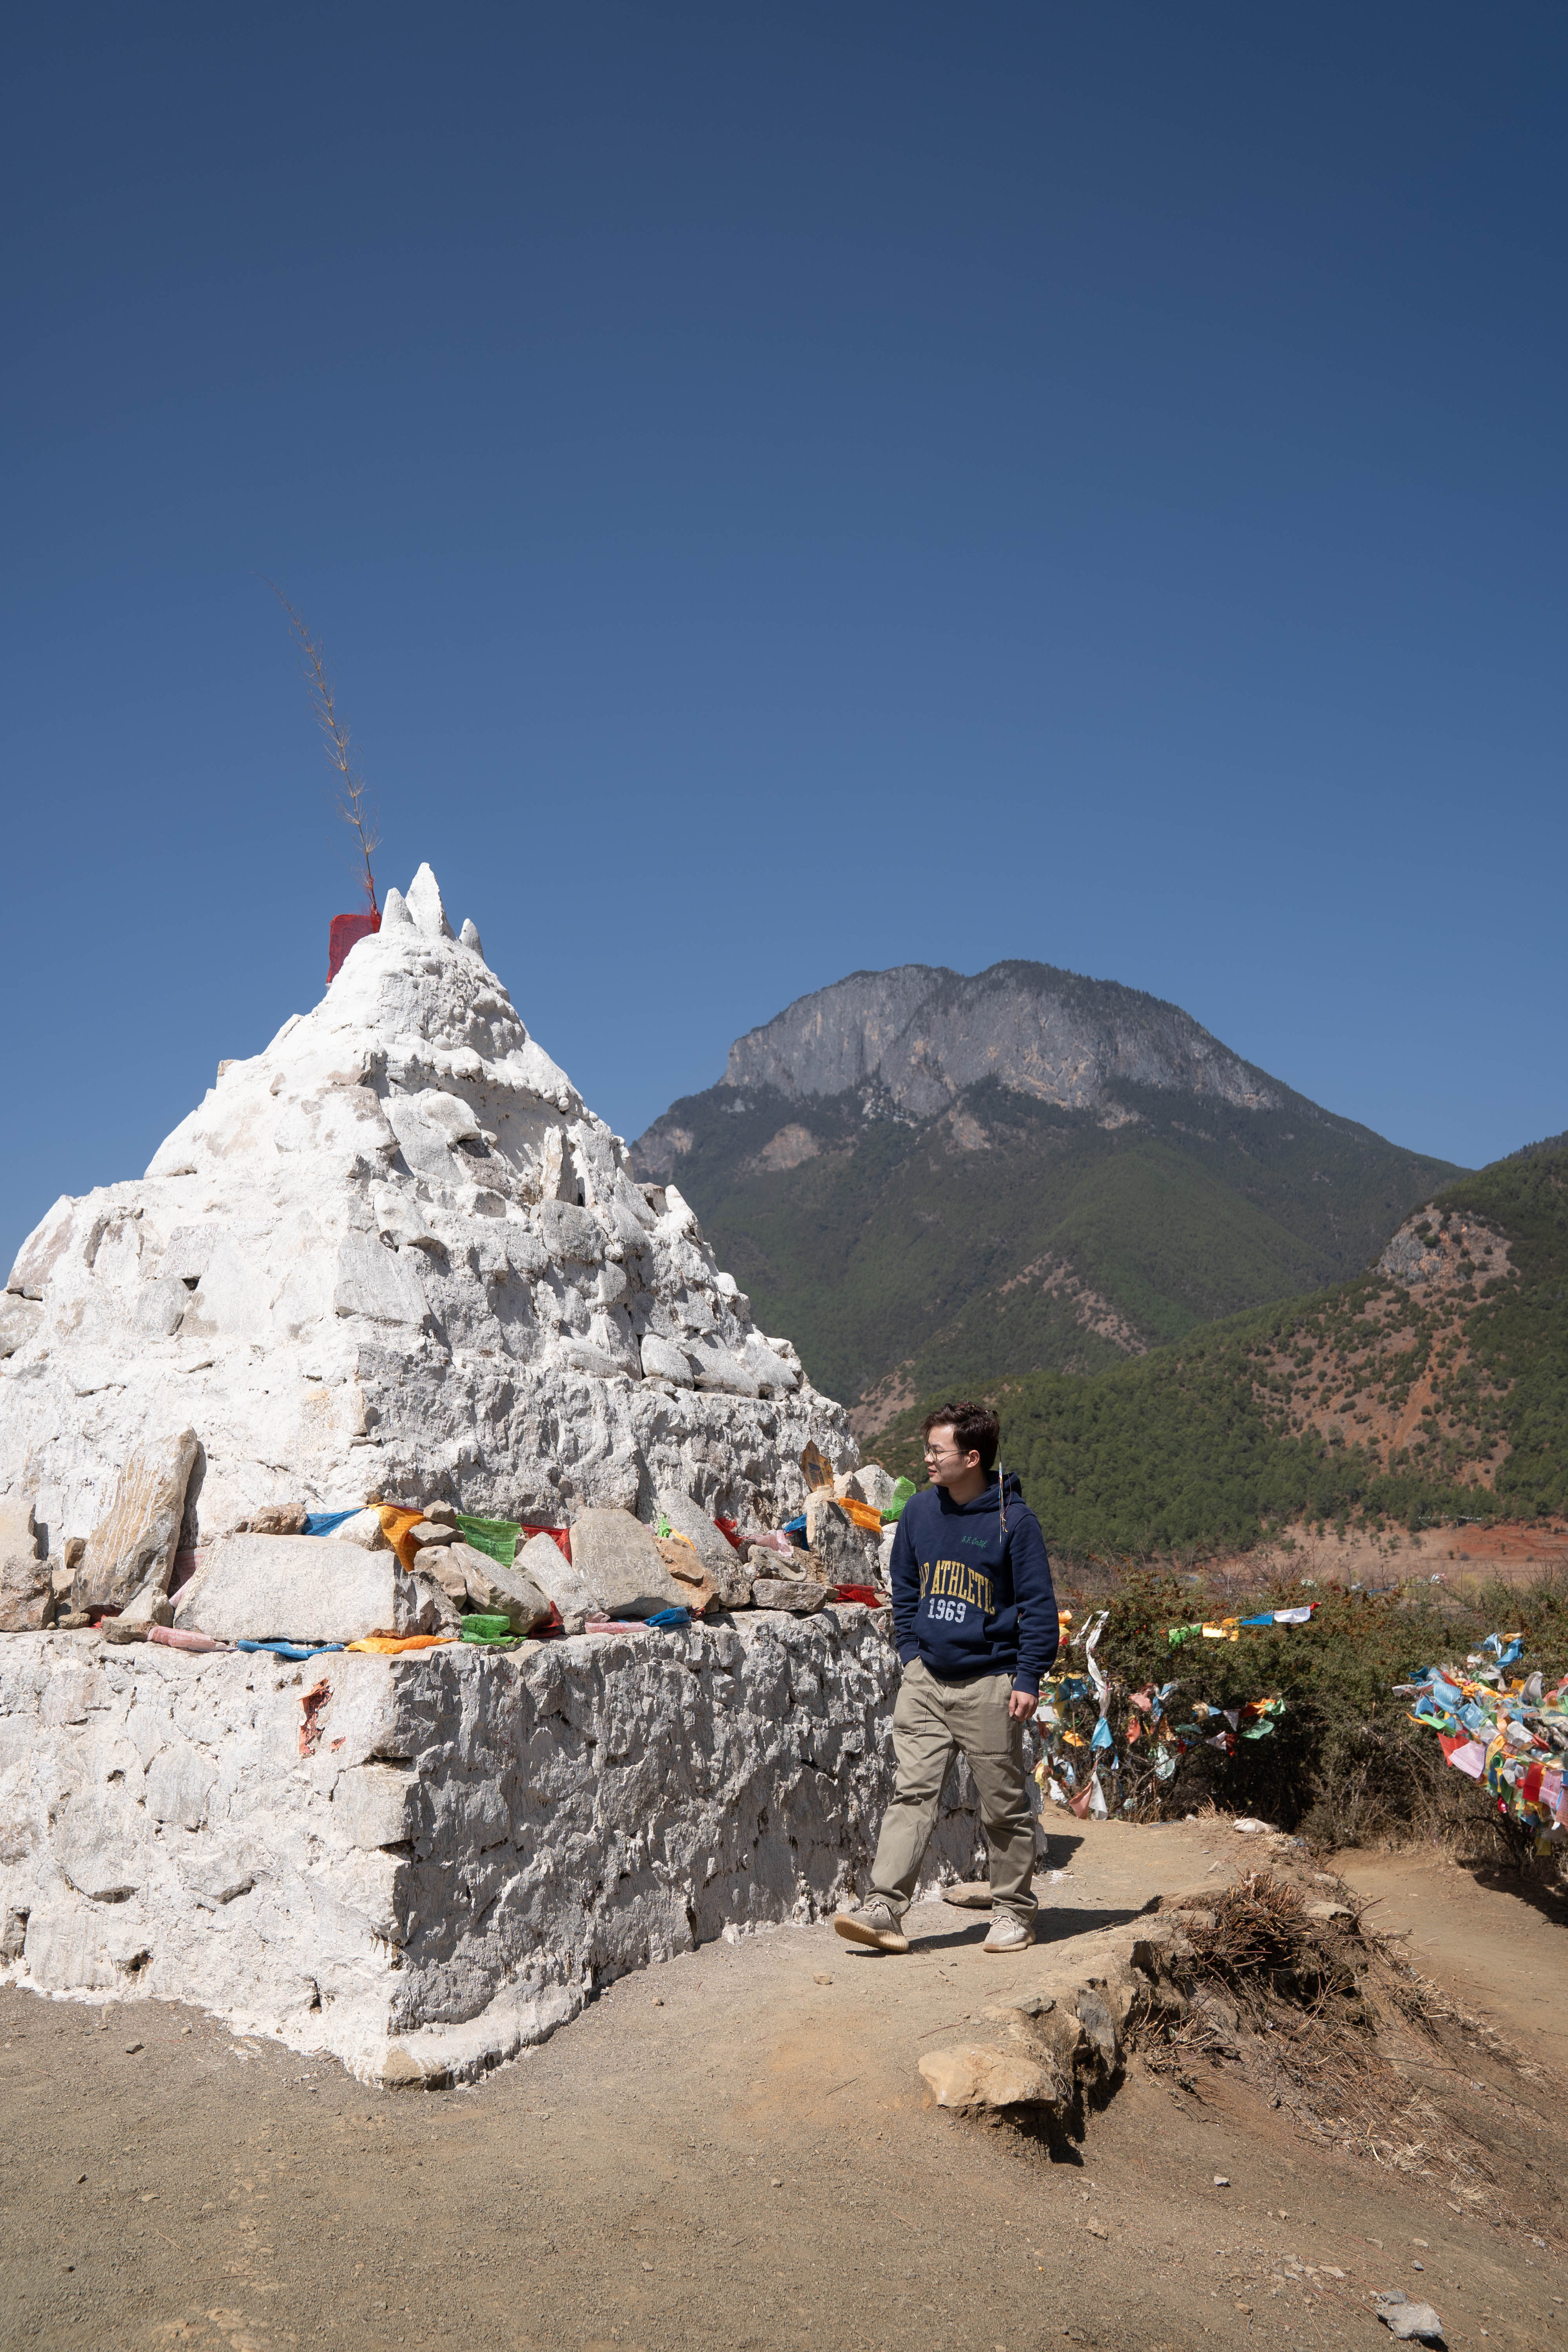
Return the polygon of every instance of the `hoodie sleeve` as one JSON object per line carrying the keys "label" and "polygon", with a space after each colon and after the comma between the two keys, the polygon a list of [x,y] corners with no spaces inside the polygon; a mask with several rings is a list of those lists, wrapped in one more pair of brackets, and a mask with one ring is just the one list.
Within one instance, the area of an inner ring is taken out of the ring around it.
{"label": "hoodie sleeve", "polygon": [[898,1521],[890,1559],[890,1574],[896,1648],[901,1663],[908,1664],[921,1654],[916,1629],[920,1598],[920,1565],[910,1532],[910,1501]]}
{"label": "hoodie sleeve", "polygon": [[1026,1506],[1009,1512],[1010,1550],[1014,1593],[1018,1609],[1018,1659],[1014,1685],[1016,1690],[1037,1696],[1040,1679],[1055,1662],[1059,1642],[1059,1622],[1047,1554],[1037,1518]]}

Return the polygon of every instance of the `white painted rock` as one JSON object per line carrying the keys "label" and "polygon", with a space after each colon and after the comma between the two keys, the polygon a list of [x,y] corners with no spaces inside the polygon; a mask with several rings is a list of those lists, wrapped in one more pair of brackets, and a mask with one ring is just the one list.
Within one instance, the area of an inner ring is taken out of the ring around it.
{"label": "white painted rock", "polygon": [[732,1565],[740,1566],[740,1559],[712,1519],[689,1495],[679,1489],[668,1486],[659,1488],[655,1498],[656,1511],[663,1516],[673,1534],[684,1538],[693,1546],[703,1564],[724,1572]]}
{"label": "white painted rock", "polygon": [[52,1606],[52,1587],[48,1563],[41,1557],[33,1510],[18,1503],[0,1501],[0,1633],[36,1631],[43,1626]]}
{"label": "white painted rock", "polygon": [[897,1482],[890,1474],[879,1464],[869,1464],[840,1476],[835,1483],[837,1491],[881,1512],[892,1507],[896,1499]]}
{"label": "white painted rock", "polygon": [[191,1581],[175,1596],[177,1626],[224,1640],[274,1639],[344,1642],[381,1632],[412,1633],[434,1631],[434,1604],[424,1581],[407,1575],[392,1551],[374,1553],[307,1537],[247,1536],[230,1536],[210,1549]]}
{"label": "white painted rock", "polygon": [[155,1154],[145,1176],[58,1202],[17,1255],[0,1346],[0,1497],[35,1506],[56,1547],[101,1528],[125,1465],[175,1430],[195,1429],[205,1460],[185,1540],[208,1545],[269,1504],[341,1510],[375,1495],[453,1502],[479,1515],[562,1524],[584,1507],[641,1508],[663,1486],[700,1493],[713,1514],[789,1516],[805,1493],[797,1458],[809,1439],[838,1461],[856,1458],[843,1412],[804,1381],[787,1342],[758,1333],[743,1294],[721,1276],[690,1209],[675,1188],[634,1181],[626,1150],[530,1034],[474,938],[457,941],[427,867],[403,896],[388,892],[380,932],[359,941],[315,1009],[289,1018],[261,1054],[235,1061]]}
{"label": "white painted rock", "polygon": [[88,1538],[86,1551],[73,1580],[72,1598],[76,1609],[123,1604],[146,1583],[162,1592],[169,1584],[185,1507],[186,1491],[199,1449],[195,1431],[187,1427],[173,1435],[144,1445],[132,1454],[121,1471],[107,1510]]}
{"label": "white painted rock", "polygon": [[0,1360],[8,1358],[35,1335],[42,1318],[42,1304],[8,1291],[0,1300]]}
{"label": "white painted rock", "polygon": [[693,1546],[723,1608],[731,1609],[747,1605],[752,1578],[746,1559],[736,1551],[712,1520],[689,1495],[671,1487],[663,1487],[656,1496],[656,1507],[676,1535],[683,1537]]}
{"label": "white painted rock", "polygon": [[640,1352],[641,1368],[646,1378],[667,1380],[680,1387],[689,1388],[695,1384],[692,1364],[688,1355],[672,1342],[650,1332],[642,1339]]}
{"label": "white painted rock", "polygon": [[662,1563],[651,1531],[626,1511],[594,1509],[580,1513],[571,1527],[573,1566],[580,1581],[594,1597],[595,1611],[611,1617],[645,1618],[668,1608],[686,1605],[681,1590]]}

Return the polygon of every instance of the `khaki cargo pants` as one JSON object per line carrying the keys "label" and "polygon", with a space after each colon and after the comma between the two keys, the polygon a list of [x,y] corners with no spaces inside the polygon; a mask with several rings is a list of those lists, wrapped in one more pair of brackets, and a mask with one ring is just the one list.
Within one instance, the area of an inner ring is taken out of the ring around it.
{"label": "khaki cargo pants", "polygon": [[1023,1759],[1023,1724],[1007,1714],[1013,1682],[1006,1674],[952,1682],[937,1679],[919,1659],[905,1665],[892,1722],[897,1784],[879,1837],[869,1900],[883,1900],[900,1919],[911,1898],[922,1858],[937,1819],[943,1788],[954,1756],[962,1749],[978,1790],[989,1854],[989,1876],[994,1907],[1031,1927],[1037,1908],[1031,1886],[1037,1853],[1035,1820],[1027,1791]]}

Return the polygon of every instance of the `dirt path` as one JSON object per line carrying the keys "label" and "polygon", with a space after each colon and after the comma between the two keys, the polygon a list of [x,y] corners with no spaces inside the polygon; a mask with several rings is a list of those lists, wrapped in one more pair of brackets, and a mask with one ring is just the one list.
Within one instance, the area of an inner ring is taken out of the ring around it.
{"label": "dirt path", "polygon": [[1480,1876],[1441,1857],[1405,1851],[1346,1853],[1334,1865],[1349,1885],[1377,1906],[1366,1916],[1386,1931],[1402,1932],[1414,1965],[1441,1979],[1468,2009],[1516,2041],[1529,2043],[1542,2064],[1568,2077],[1568,1896],[1531,1885],[1507,1871]]}
{"label": "dirt path", "polygon": [[[235,2038],[195,2012],[145,2002],[103,2011],[0,1990],[0,2088],[9,2155],[0,2195],[5,2345],[231,2347],[457,2343],[511,2347],[764,2347],[1026,2352],[1067,2340],[1109,2347],[1386,2346],[1367,2293],[1397,2285],[1438,2305],[1452,2346],[1541,2347],[1562,2334],[1561,2250],[1449,2210],[1433,2186],[1310,2144],[1222,2071],[1181,2095],[1133,2064],[1121,2094],[1091,2123],[1079,2160],[1059,2162],[1007,2126],[976,2126],[926,2106],[916,2056],[1000,1993],[1023,1990],[1057,1954],[999,1961],[979,1952],[985,1920],[936,1904],[916,1915],[917,1949],[904,1961],[858,1954],[820,1926],[714,1946],[616,1986],[549,2044],[472,2091],[395,2095],[364,2092],[333,2067]],[[1056,1843],[1066,1874],[1043,1889],[1052,1944],[1138,1912],[1152,1895],[1224,1881],[1255,1857],[1223,1822],[1148,1829],[1104,1825]],[[1424,1865],[1365,1856],[1355,1864],[1420,1911]],[[1551,2086],[1521,2125],[1561,2154]],[[1505,1897],[1476,1889],[1477,1918],[1513,1919]],[[1562,1986],[1563,1966],[1549,1941],[1531,1963]]]}

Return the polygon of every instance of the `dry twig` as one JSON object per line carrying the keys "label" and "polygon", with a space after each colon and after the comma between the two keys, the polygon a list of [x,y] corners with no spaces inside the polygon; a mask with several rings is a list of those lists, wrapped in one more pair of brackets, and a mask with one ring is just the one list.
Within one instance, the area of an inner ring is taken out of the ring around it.
{"label": "dry twig", "polygon": [[363,887],[373,914],[379,913],[371,860],[379,840],[374,810],[344,721],[338,712],[321,642],[312,637],[301,615],[274,583],[268,582],[287,614],[302,656],[302,667],[312,706],[331,761],[342,780],[337,810],[357,836],[364,868]]}

